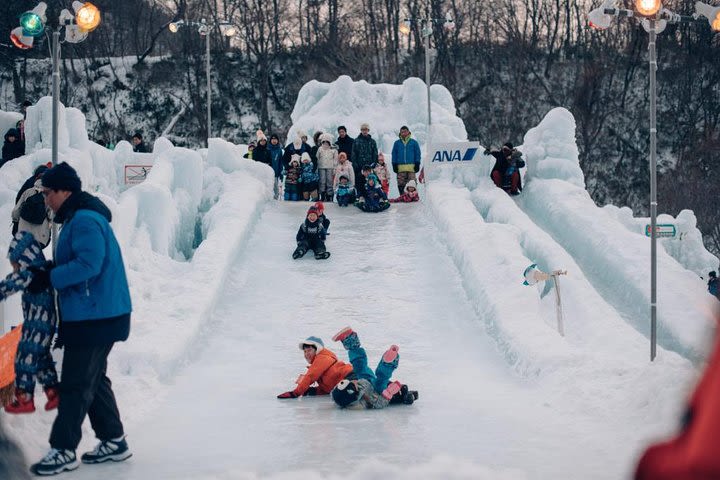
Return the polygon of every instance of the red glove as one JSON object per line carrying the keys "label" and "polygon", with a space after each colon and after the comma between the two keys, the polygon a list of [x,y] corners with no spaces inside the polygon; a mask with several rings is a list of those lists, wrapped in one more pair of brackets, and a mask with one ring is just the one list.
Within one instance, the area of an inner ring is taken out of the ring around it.
{"label": "red glove", "polygon": [[297,396],[293,391],[289,391],[280,394],[276,397],[279,399],[283,399],[296,398]]}

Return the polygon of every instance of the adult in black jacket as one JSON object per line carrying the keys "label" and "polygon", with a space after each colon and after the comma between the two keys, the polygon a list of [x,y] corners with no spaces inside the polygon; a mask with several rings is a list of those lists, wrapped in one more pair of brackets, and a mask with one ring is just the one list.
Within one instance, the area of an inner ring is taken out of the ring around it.
{"label": "adult in black jacket", "polygon": [[504,190],[512,195],[518,195],[522,189],[521,179],[519,169],[525,166],[525,162],[521,159],[522,154],[514,148],[512,143],[506,142],[500,151],[485,150],[485,155],[492,155],[496,160],[495,164],[491,172],[491,177],[496,186]]}
{"label": "adult in black jacket", "polygon": [[338,138],[336,142],[338,149],[338,153],[346,153],[348,161],[352,161],[352,150],[354,141],[351,137],[347,135],[347,131],[345,126],[339,126],[337,130],[338,132]]}
{"label": "adult in black jacket", "polygon": [[19,131],[15,128],[11,128],[6,133],[4,137],[4,143],[2,149],[2,159],[0,162],[0,168],[9,161],[24,155],[25,151],[25,147],[24,142],[21,141]]}
{"label": "adult in black jacket", "polygon": [[254,149],[252,153],[252,159],[259,162],[272,166],[272,157],[269,150],[267,148],[267,138],[263,135],[258,141],[257,145]]}

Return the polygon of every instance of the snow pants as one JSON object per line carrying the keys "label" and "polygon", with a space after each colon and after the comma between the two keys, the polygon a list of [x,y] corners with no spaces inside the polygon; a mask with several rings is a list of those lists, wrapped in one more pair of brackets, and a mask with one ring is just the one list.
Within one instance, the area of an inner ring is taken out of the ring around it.
{"label": "snow pants", "polygon": [[300,186],[296,183],[290,183],[286,182],[284,190],[284,201],[297,201],[301,199]]}
{"label": "snow pants", "polygon": [[354,202],[354,194],[350,193],[349,194],[339,195],[337,195],[337,202],[339,206],[344,207],[345,207]]}
{"label": "snow pants", "polygon": [[[54,386],[58,384],[58,378],[51,352],[51,342],[56,330],[57,323],[53,308],[47,310],[47,315],[27,315],[22,325],[22,332],[20,341],[17,349],[14,366],[16,374],[15,387],[33,395],[37,379],[42,386]],[[38,308],[33,305],[29,305],[25,308]]]}
{"label": "snow pants", "polygon": [[302,241],[298,242],[294,257],[299,258],[305,255],[308,250],[313,250],[315,255],[320,255],[326,253],[326,247],[323,240],[316,236]]}
{"label": "snow pants", "polygon": [[353,368],[353,373],[359,378],[367,379],[373,386],[376,392],[382,392],[386,389],[393,374],[399,363],[399,354],[392,363],[385,362],[381,359],[374,372],[369,368],[367,355],[364,349],[361,345],[356,332],[354,332],[341,342],[348,352],[349,360]]}
{"label": "snow pants", "polygon": [[507,176],[507,178],[502,175],[500,171],[496,170],[491,173],[491,177],[493,181],[497,187],[507,191],[509,190],[512,193],[517,193],[519,185],[520,179],[520,174],[518,171],[514,171],[511,175]]}
{"label": "snow pants", "polygon": [[76,450],[83,434],[81,429],[85,416],[89,416],[90,421],[97,438],[102,441],[122,437],[124,432],[110,380],[106,375],[107,359],[114,343],[96,346],[65,346],[60,387],[60,400],[57,416],[53,424],[50,436],[51,448]]}
{"label": "snow pants", "polygon": [[320,196],[327,201],[332,201],[333,191],[334,169],[318,168],[319,180],[319,184],[318,188]]}

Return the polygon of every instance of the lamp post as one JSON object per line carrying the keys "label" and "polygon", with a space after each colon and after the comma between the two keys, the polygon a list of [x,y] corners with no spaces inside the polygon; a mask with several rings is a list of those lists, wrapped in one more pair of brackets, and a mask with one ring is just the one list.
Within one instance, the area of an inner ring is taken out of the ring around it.
{"label": "lamp post", "polygon": [[713,7],[698,1],[695,5],[695,13],[689,16],[676,14],[662,7],[661,0],[635,0],[635,10],[620,9],[615,7],[616,0],[605,0],[602,5],[588,14],[589,23],[591,27],[601,30],[607,29],[611,25],[613,17],[640,17],[640,23],[649,35],[648,55],[649,59],[650,131],[650,179],[651,285],[650,307],[651,319],[651,349],[650,358],[653,362],[656,356],[657,332],[657,179],[657,137],[656,120],[657,96],[656,73],[657,69],[656,36],[665,29],[668,23],[684,23],[701,21],[701,17],[705,17],[714,31],[720,31],[720,7]]}
{"label": "lamp post", "polygon": [[453,20],[449,13],[443,18],[432,18],[429,4],[428,2],[425,12],[425,16],[421,18],[407,18],[400,24],[399,29],[400,33],[407,35],[411,33],[413,25],[419,25],[421,34],[424,40],[425,60],[425,78],[427,93],[427,141],[426,154],[429,155],[432,138],[432,116],[431,112],[430,77],[430,38],[433,33],[433,24],[443,25],[448,30],[452,29],[455,25]]}
{"label": "lamp post", "polygon": [[53,165],[58,164],[58,118],[60,73],[59,69],[60,49],[60,32],[65,27],[65,37],[63,42],[78,43],[84,41],[89,33],[99,26],[101,19],[100,12],[96,6],[89,2],[74,1],[72,5],[75,15],[66,9],[62,9],[56,22],[48,24],[46,15],[47,7],[46,2],[40,2],[31,10],[24,13],[20,16],[20,26],[11,31],[11,41],[17,47],[23,49],[31,49],[35,38],[47,34],[46,25],[52,29],[51,51],[52,63],[52,133],[51,160]]}
{"label": "lamp post", "polygon": [[[211,24],[208,24],[205,19],[201,19],[199,22],[182,20],[170,23],[168,27],[172,33],[177,33],[181,27],[198,27],[198,33],[206,39],[206,79],[207,97],[206,101],[207,105],[207,144],[209,147],[209,139],[211,136],[211,124],[212,120],[211,105],[211,79],[210,48],[210,38]],[[234,36],[237,32],[237,27],[231,23],[223,22],[219,24],[222,35],[229,37]]]}

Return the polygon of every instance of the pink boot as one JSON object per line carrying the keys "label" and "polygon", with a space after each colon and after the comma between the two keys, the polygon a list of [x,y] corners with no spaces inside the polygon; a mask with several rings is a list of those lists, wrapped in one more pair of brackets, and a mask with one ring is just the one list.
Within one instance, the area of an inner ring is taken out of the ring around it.
{"label": "pink boot", "polygon": [[391,347],[383,354],[382,359],[384,362],[388,363],[392,363],[396,359],[398,355],[399,347],[396,345],[391,345]]}
{"label": "pink boot", "polygon": [[394,395],[401,391],[402,385],[398,380],[393,382],[389,383],[385,390],[382,392],[382,396],[387,400],[391,400]]}

